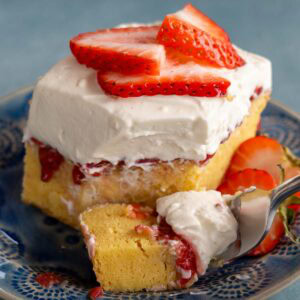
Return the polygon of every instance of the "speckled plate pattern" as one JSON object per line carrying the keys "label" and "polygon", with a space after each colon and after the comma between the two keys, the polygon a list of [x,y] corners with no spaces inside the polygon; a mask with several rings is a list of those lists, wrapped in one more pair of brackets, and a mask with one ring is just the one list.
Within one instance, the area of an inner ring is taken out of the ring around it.
{"label": "speckled plate pattern", "polygon": [[[88,290],[97,285],[82,239],[78,232],[52,218],[46,216],[36,208],[22,204],[20,198],[22,187],[22,178],[23,172],[22,163],[24,152],[24,148],[22,144],[22,131],[25,124],[28,111],[28,102],[32,95],[32,87],[27,87],[0,99],[0,298],[7,299],[34,299],[38,300],[55,299],[87,299]],[[272,252],[261,258],[241,258],[225,265],[223,268],[211,270],[191,288],[178,291],[162,292],[121,293],[118,294],[106,292],[102,299],[162,299],[166,298],[183,299],[190,299],[195,298],[203,300],[214,299],[262,299],[269,296],[300,277],[300,246],[294,245],[285,239]],[[262,130],[292,149],[296,154],[300,155],[300,117],[287,109],[282,104],[272,101],[264,112],[262,120]],[[64,279],[63,283],[49,288],[44,288],[35,281],[36,275],[48,271],[52,271],[61,275]],[[295,224],[296,229],[300,234],[300,217]]]}

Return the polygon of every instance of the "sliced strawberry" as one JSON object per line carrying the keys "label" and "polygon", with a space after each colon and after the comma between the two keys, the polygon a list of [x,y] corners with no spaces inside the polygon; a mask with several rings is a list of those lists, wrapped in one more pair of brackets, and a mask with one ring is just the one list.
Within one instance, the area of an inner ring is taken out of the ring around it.
{"label": "sliced strawberry", "polygon": [[270,190],[276,187],[276,183],[272,176],[267,172],[262,170],[252,169],[249,168],[232,174],[225,178],[225,181],[218,187],[218,191],[219,191],[223,194],[229,194],[233,195],[236,192],[255,185],[259,189],[266,190]]}
{"label": "sliced strawberry", "polygon": [[188,4],[181,10],[175,13],[166,16],[160,28],[157,39],[161,44],[178,50],[184,54],[200,60],[205,63],[215,67],[223,67],[231,69],[244,65],[245,61],[240,57],[232,45],[226,32],[212,20],[190,4]]}
{"label": "sliced strawberry", "polygon": [[262,242],[247,255],[254,256],[260,256],[268,253],[274,249],[275,247],[279,242],[285,231],[282,218],[278,212],[273,221],[273,223],[269,232]]}
{"label": "sliced strawberry", "polygon": [[[228,176],[223,183],[219,186],[218,190],[223,194],[234,194],[238,191],[255,185],[258,189],[266,190],[270,190],[276,187],[276,183],[271,175],[267,172],[262,170],[250,169],[244,169],[246,170],[239,171]],[[281,216],[277,214],[274,220],[270,231],[262,242],[254,249],[248,254],[252,256],[263,255],[271,251],[278,243],[284,232],[284,227]]]}
{"label": "sliced strawberry", "polygon": [[186,95],[202,97],[216,97],[225,96],[230,83],[228,80],[208,73],[203,73],[203,68],[196,63],[190,61],[184,64],[178,63],[173,60],[168,59],[159,76],[149,76],[145,75],[135,76],[123,76],[117,73],[104,73],[98,72],[98,82],[101,87],[106,93],[125,98],[128,97],[138,97],[144,95],[150,96],[159,94],[166,95]]}
{"label": "sliced strawberry", "polygon": [[158,26],[140,26],[142,27],[116,28],[80,34],[74,37],[70,41],[70,47],[73,54],[79,63],[103,72],[106,71],[118,72],[124,74],[146,74],[157,75],[160,71],[160,67],[164,64],[165,58],[165,52],[164,47],[156,42],[156,38],[159,28]]}
{"label": "sliced strawberry", "polygon": [[282,164],[284,157],[284,152],[282,146],[275,140],[265,136],[256,136],[258,137],[251,138],[242,143],[234,154],[228,170],[227,175],[231,174],[244,169],[249,168],[264,170],[271,174],[274,178],[277,183],[279,183],[280,177],[280,169],[278,168],[278,164]]}

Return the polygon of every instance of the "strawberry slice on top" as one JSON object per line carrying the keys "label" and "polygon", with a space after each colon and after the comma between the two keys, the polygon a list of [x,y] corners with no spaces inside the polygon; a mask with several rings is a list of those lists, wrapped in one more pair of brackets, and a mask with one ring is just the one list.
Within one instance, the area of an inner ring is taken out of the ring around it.
{"label": "strawberry slice on top", "polygon": [[181,10],[175,13],[166,16],[160,28],[157,38],[158,42],[168,47],[174,48],[186,55],[191,56],[199,60],[204,64],[216,67],[222,67],[232,69],[239,67],[245,64],[245,61],[240,57],[230,41],[228,34],[218,25],[199,10],[190,4],[188,4]]}
{"label": "strawberry slice on top", "polygon": [[73,54],[79,63],[103,72],[106,71],[116,72],[127,75],[140,74],[159,75],[161,66],[165,63],[165,47],[157,43],[156,38],[160,26],[139,26],[141,27],[118,28],[99,30],[95,32],[82,33],[74,37],[70,40],[70,47]]}
{"label": "strawberry slice on top", "polygon": [[99,72],[97,76],[99,84],[104,91],[109,94],[124,98],[131,97],[138,97],[144,95],[151,96],[160,94],[163,95],[187,95],[201,97],[221,97],[226,95],[227,89],[231,84],[228,80],[209,73],[203,69],[200,65],[191,61],[184,63],[179,63],[168,58],[165,66],[162,68],[159,76],[140,75],[132,76],[122,76],[120,73],[110,72],[105,73]]}

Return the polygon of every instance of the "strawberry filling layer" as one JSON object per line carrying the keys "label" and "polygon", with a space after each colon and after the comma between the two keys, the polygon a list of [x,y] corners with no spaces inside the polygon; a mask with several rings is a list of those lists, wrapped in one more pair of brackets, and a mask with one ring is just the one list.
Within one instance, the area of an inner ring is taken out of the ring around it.
{"label": "strawberry filling layer", "polygon": [[57,171],[64,160],[64,158],[58,151],[53,148],[42,143],[33,137],[31,140],[38,146],[40,164],[41,168],[41,180],[45,182],[48,182],[53,176],[56,171]]}
{"label": "strawberry filling layer", "polygon": [[135,227],[135,231],[139,234],[143,234],[149,236],[154,239],[166,246],[170,247],[170,251],[174,254],[176,258],[177,282],[178,286],[182,288],[187,287],[195,281],[197,277],[197,273],[196,256],[189,243],[182,238],[173,231],[171,226],[166,222],[164,218],[161,218],[159,224],[151,226],[143,225],[139,225]]}
{"label": "strawberry filling layer", "polygon": [[[45,182],[50,181],[53,176],[63,162],[64,158],[59,152],[50,146],[46,145],[34,138],[32,138],[31,141],[38,146],[40,166],[41,166],[41,180]],[[88,163],[83,166],[79,164],[74,164],[72,171],[72,179],[74,184],[81,184],[84,179],[88,176],[97,177],[107,174],[113,170],[113,168],[122,168],[127,165],[123,160],[119,161],[118,164],[114,165],[108,161],[103,160],[98,163]],[[136,166],[145,164],[148,166],[154,166],[161,163],[168,163],[168,161],[164,161],[156,158],[150,159],[141,159],[136,161]],[[214,156],[212,155],[208,155],[206,159],[197,163],[201,166]],[[172,161],[188,161],[179,158]]]}

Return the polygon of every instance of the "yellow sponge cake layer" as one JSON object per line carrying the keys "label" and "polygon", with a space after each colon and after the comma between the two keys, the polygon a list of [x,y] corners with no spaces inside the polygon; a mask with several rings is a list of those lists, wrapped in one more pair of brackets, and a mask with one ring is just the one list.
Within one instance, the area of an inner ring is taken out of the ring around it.
{"label": "yellow sponge cake layer", "polygon": [[265,94],[252,101],[250,112],[241,125],[234,130],[226,141],[220,145],[214,156],[201,166],[192,161],[175,161],[171,163],[157,163],[148,170],[137,167],[115,167],[109,173],[83,181],[81,185],[74,185],[72,178],[73,163],[65,160],[49,182],[40,181],[41,171],[37,146],[32,143],[27,143],[26,148],[23,198],[24,202],[35,205],[50,215],[71,226],[78,227],[78,215],[87,208],[95,204],[108,203],[141,203],[154,208],[156,199],[162,196],[171,194],[178,191],[199,190],[203,188],[214,189],[219,185],[230,162],[231,157],[240,144],[255,135],[261,114],[266,105],[269,95]]}
{"label": "yellow sponge cake layer", "polygon": [[81,215],[81,227],[92,261],[95,274],[103,289],[111,291],[138,291],[143,289],[154,290],[161,290],[173,287],[176,280],[176,273],[175,260],[169,252],[168,247],[160,244],[156,241],[147,236],[136,233],[135,226],[142,224],[152,226],[155,222],[155,218],[151,216],[142,220],[129,218],[127,214],[127,205],[121,204],[96,206]]}

